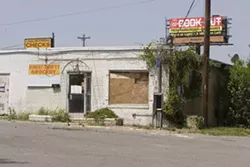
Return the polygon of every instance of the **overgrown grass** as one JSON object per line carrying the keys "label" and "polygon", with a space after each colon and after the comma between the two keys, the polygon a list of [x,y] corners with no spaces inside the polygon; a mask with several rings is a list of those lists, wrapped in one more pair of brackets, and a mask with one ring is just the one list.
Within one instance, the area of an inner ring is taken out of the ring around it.
{"label": "overgrown grass", "polygon": [[43,107],[41,107],[38,111],[38,115],[49,115],[49,110],[48,110]]}
{"label": "overgrown grass", "polygon": [[100,109],[93,112],[88,113],[86,116],[88,118],[93,118],[97,120],[101,120],[107,118],[118,118],[118,117],[113,111],[108,108],[102,108],[104,109]]}
{"label": "overgrown grass", "polygon": [[[243,128],[239,128],[221,127],[215,127],[217,128],[199,129],[190,129],[186,128],[182,129],[174,128],[165,128],[163,129],[170,132],[179,133],[188,133],[199,134],[215,136],[249,136],[250,138],[250,129]],[[150,130],[154,129],[152,125],[147,126],[133,125],[133,127],[140,129]]]}
{"label": "overgrown grass", "polygon": [[187,129],[189,128],[181,129],[174,128],[168,129],[168,128],[164,130],[170,131],[173,131],[177,133],[188,133],[199,134],[215,136],[249,136],[250,138],[250,129],[240,128],[221,127],[214,127],[216,128],[199,129]]}
{"label": "overgrown grass", "polygon": [[250,129],[240,128],[232,128],[224,127],[220,127],[218,128],[212,128],[197,130],[189,130],[190,133],[198,133],[207,135],[220,136],[250,136]]}
{"label": "overgrown grass", "polygon": [[52,117],[52,121],[55,122],[70,122],[70,117],[68,112],[64,112],[66,111],[62,109],[58,109],[60,110],[57,110],[49,112],[49,115],[53,116]]}
{"label": "overgrown grass", "polygon": [[32,113],[26,112],[20,112],[22,113],[18,113],[17,116],[17,120],[24,121],[30,120],[29,119],[29,115]]}
{"label": "overgrown grass", "polygon": [[0,116],[0,120],[8,120],[8,116]]}
{"label": "overgrown grass", "polygon": [[32,113],[28,112],[21,112],[17,114],[15,110],[11,108],[9,108],[9,111],[7,117],[8,120],[16,120],[25,121],[29,120],[29,115]]}
{"label": "overgrown grass", "polygon": [[52,116],[52,121],[55,122],[70,122],[70,117],[68,112],[67,112],[63,109],[50,110],[46,109],[43,107],[38,110],[38,115],[48,115]]}
{"label": "overgrown grass", "polygon": [[[48,115],[52,116],[52,121],[55,122],[70,122],[70,117],[68,112],[64,112],[66,111],[62,109],[51,110],[48,110],[42,107],[36,113],[39,115]],[[33,113],[27,112],[21,112],[17,114],[15,110],[10,108],[9,111],[7,118],[9,120],[16,120],[25,121],[29,120],[29,115]]]}

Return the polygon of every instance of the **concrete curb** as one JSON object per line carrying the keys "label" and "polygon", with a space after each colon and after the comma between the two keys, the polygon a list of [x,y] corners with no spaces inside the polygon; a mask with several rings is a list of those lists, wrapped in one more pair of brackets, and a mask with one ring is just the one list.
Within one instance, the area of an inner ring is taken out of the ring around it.
{"label": "concrete curb", "polygon": [[187,139],[191,139],[198,135],[188,134],[180,134],[176,132],[174,132],[163,130],[158,130],[154,129],[150,130],[146,129],[140,129],[135,127],[121,126],[84,126],[80,125],[77,123],[70,123],[70,125],[66,124],[68,123],[47,122],[41,122],[21,121],[14,121],[12,122],[8,121],[4,121],[6,122],[20,124],[35,124],[39,125],[44,126],[49,129],[54,130],[60,130],[79,131],[88,131],[106,133],[124,133],[124,134],[128,133],[144,135],[166,136],[173,136]]}
{"label": "concrete curb", "polygon": [[129,133],[145,135],[165,136],[173,136],[183,138],[190,139],[194,138],[194,135],[186,134],[179,134],[175,132],[166,131],[162,130],[158,130],[152,129],[152,130],[133,128],[135,127],[130,127],[124,126],[120,127],[114,126],[115,127],[99,126],[86,126],[84,127],[72,125],[70,126],[53,126],[53,125],[48,127],[49,129],[60,130],[64,130],[83,131],[90,131],[94,132],[111,133]]}

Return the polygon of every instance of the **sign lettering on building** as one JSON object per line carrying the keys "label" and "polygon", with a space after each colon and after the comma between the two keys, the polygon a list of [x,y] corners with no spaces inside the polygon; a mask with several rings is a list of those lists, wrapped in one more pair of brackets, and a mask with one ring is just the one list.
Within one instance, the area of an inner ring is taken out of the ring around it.
{"label": "sign lettering on building", "polygon": [[29,39],[25,39],[25,48],[51,48],[52,46],[52,38],[27,38]]}
{"label": "sign lettering on building", "polygon": [[39,64],[30,64],[29,67],[29,75],[60,75],[60,64],[51,64],[47,65]]}

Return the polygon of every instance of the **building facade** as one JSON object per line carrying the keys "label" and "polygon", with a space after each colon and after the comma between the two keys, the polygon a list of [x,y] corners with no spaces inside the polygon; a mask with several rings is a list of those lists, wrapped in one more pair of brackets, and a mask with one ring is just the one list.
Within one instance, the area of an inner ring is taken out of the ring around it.
{"label": "building facade", "polygon": [[[153,101],[154,93],[158,91],[158,79],[155,70],[148,71],[146,63],[139,56],[143,51],[143,47],[83,47],[79,48],[62,48],[13,50],[0,51],[0,114],[7,113],[9,108],[11,108],[18,112],[36,112],[42,107],[52,110],[59,109],[64,109],[70,113],[72,117],[77,117],[82,118],[84,113],[107,107],[111,108],[119,117],[124,118],[124,124],[137,124],[146,125],[152,123]],[[163,70],[162,86],[165,91],[168,86],[168,76],[165,70]]]}

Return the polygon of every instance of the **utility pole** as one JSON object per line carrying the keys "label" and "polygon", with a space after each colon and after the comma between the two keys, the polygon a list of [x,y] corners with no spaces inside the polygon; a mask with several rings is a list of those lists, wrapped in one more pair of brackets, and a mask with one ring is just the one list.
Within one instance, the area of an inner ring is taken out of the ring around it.
{"label": "utility pole", "polygon": [[90,37],[86,37],[85,33],[84,35],[83,33],[82,37],[78,37],[76,38],[82,40],[83,44],[82,46],[85,47],[86,41],[86,40],[92,38]]}
{"label": "utility pole", "polygon": [[203,95],[202,104],[202,111],[203,111],[205,127],[208,127],[208,89],[208,85],[209,69],[209,65],[210,47],[210,30],[211,4],[211,0],[205,0],[205,24],[204,43],[204,54],[203,63],[202,82]]}

